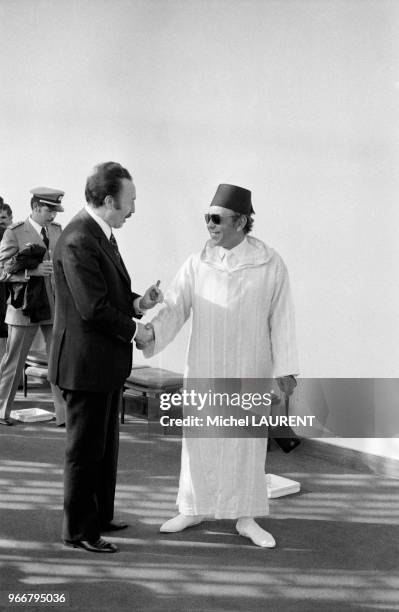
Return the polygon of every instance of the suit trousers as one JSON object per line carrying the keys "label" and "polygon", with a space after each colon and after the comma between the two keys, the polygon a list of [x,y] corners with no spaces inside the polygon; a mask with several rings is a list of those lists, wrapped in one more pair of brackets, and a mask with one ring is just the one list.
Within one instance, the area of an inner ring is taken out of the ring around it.
{"label": "suit trousers", "polygon": [[122,389],[105,393],[64,390],[63,394],[67,404],[66,417],[67,440],[66,447],[64,477],[64,506],[63,539],[71,541],[76,540],[96,541],[100,537],[101,528],[113,519],[119,443],[119,412]]}
{"label": "suit trousers", "polygon": [[6,350],[7,337],[0,337],[0,364]]}
{"label": "suit trousers", "polygon": [[[0,417],[5,419],[9,417],[18,387],[22,378],[25,362],[36,333],[40,327],[45,340],[47,356],[49,356],[50,347],[52,336],[52,324],[26,326],[9,324],[8,327],[8,335],[5,352],[0,364]],[[51,384],[52,391],[55,408],[56,421],[58,425],[65,423],[65,402],[62,396],[61,390],[55,385]]]}

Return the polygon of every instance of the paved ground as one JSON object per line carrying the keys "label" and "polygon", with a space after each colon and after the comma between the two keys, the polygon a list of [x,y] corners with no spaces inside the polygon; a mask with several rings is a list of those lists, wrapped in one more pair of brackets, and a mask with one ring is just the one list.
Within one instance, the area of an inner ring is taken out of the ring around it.
{"label": "paved ground", "polygon": [[[62,467],[65,433],[50,422],[0,428],[0,554],[1,610],[14,609],[6,604],[8,593],[66,593],[69,601],[64,605],[46,605],[45,609],[128,611],[172,610],[181,611],[295,611],[302,612],[399,610],[399,559],[398,534],[399,512],[399,482],[363,472],[349,471],[310,455],[304,443],[288,457],[274,446],[268,457],[268,471],[300,480],[302,493],[271,502],[271,517],[261,523],[275,535],[278,545],[275,550],[260,550],[235,533],[232,521],[209,522],[176,535],[162,535],[157,531],[160,523],[174,514],[179,462],[180,440],[176,437],[148,434],[145,425],[132,418],[122,426],[116,517],[130,522],[129,529],[110,539],[120,546],[120,553],[108,556],[63,548],[60,542],[62,495]],[[29,395],[38,407],[48,405],[48,394]],[[28,610],[43,610],[44,605],[24,606]],[[18,408],[29,406],[19,398]]]}

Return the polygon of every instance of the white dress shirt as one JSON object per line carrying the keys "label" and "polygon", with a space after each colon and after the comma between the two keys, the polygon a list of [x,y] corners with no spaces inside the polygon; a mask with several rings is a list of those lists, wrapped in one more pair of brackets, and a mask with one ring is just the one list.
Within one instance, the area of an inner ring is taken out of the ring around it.
{"label": "white dress shirt", "polygon": [[[32,217],[29,217],[28,219],[30,223],[35,230],[39,235],[41,238],[42,236],[41,232],[43,227],[44,226],[42,226],[32,219]],[[46,233],[48,236],[47,228],[46,230],[45,229]]]}

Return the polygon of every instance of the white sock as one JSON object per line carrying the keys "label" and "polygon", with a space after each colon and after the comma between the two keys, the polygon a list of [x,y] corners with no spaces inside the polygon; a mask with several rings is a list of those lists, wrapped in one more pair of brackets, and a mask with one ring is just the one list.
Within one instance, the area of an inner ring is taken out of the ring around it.
{"label": "white sock", "polygon": [[236,525],[237,532],[242,536],[248,538],[256,545],[260,547],[270,548],[274,548],[276,546],[276,542],[271,534],[263,529],[251,518],[239,518]]}

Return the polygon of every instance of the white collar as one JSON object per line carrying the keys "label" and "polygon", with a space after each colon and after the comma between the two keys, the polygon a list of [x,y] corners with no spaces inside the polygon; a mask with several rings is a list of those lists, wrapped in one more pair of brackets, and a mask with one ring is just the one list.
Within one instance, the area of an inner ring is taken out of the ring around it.
{"label": "white collar", "polygon": [[[245,238],[238,246],[231,250],[222,249],[226,253],[234,252],[231,258],[228,256],[221,260],[222,247],[213,246],[212,241],[208,240],[204,248],[200,253],[200,260],[214,268],[221,270],[226,270],[226,266],[231,271],[239,270],[267,264],[272,259],[275,254],[274,250],[261,241],[247,234]],[[234,253],[238,254],[236,259]]]}
{"label": "white collar", "polygon": [[112,230],[108,223],[101,218],[100,216],[95,213],[95,209],[87,205],[86,204],[85,209],[86,211],[101,228],[109,241],[110,238],[112,233]]}
{"label": "white collar", "polygon": [[232,260],[237,259],[238,262],[243,255],[244,255],[247,249],[248,242],[246,237],[237,245],[231,249],[227,249],[223,247],[219,247],[219,254],[221,259],[227,259]]}
{"label": "white collar", "polygon": [[[42,237],[41,231],[43,227],[35,221],[29,216],[28,220],[37,233]],[[46,228],[46,233],[48,233],[48,231]]]}

